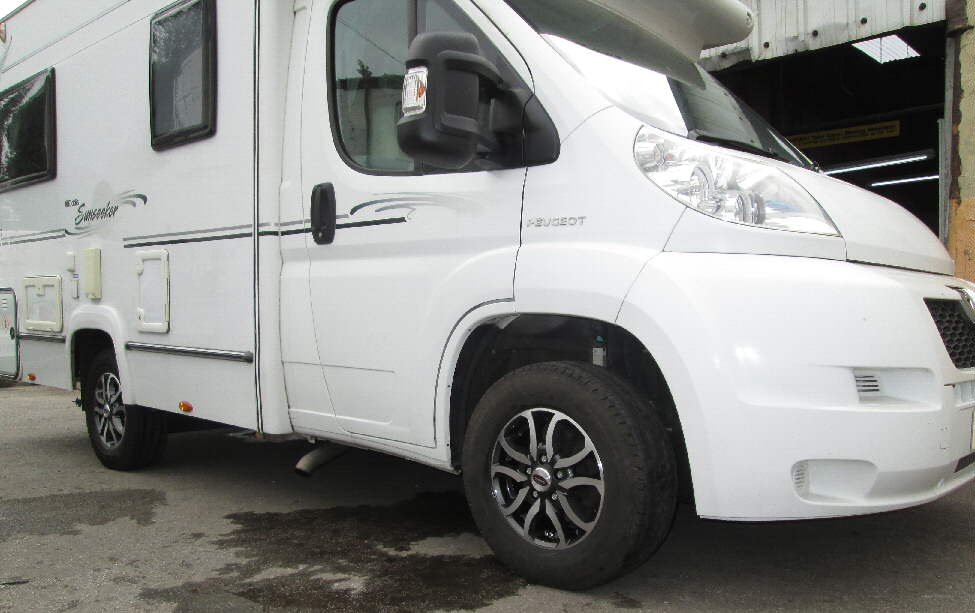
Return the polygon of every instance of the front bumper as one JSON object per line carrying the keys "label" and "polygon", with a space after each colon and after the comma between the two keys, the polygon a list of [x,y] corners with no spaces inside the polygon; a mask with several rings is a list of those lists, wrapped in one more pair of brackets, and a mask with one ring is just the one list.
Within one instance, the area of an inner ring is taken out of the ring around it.
{"label": "front bumper", "polygon": [[672,390],[684,430],[699,515],[720,519],[767,520],[843,516],[891,510],[929,502],[975,479],[975,463],[961,468],[973,453],[973,407],[975,403],[975,369],[960,370],[953,364],[924,301],[928,298],[958,300],[958,293],[947,286],[966,283],[952,277],[834,261],[769,256],[665,253],[650,262],[626,298],[617,323],[637,335],[657,360]]}

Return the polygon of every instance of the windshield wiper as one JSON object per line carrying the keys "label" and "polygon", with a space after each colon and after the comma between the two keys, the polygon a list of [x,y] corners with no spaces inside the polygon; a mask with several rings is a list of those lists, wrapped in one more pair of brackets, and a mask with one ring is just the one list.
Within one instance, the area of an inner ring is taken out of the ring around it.
{"label": "windshield wiper", "polygon": [[703,133],[691,133],[690,137],[694,140],[705,142],[744,152],[751,153],[797,165],[797,160],[788,158],[774,151],[769,150],[744,142]]}

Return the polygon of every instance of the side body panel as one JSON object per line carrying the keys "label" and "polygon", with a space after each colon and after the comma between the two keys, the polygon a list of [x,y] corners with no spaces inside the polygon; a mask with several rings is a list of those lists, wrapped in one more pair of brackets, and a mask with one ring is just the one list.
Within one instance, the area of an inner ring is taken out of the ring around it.
{"label": "side body panel", "polygon": [[[334,409],[334,423],[326,412],[303,427],[327,432],[339,430],[359,435],[431,447],[435,444],[432,410],[441,355],[454,324],[470,310],[481,304],[512,300],[515,258],[519,242],[524,169],[410,176],[368,174],[355,169],[342,158],[329,121],[326,23],[331,2],[316,2],[311,18],[303,95],[302,140],[302,218],[309,218],[310,193],[318,183],[333,183],[337,200],[338,230],[334,244],[318,245],[306,234],[310,296],[318,356]],[[521,62],[505,40],[496,32],[497,44],[509,49],[509,62]],[[494,27],[470,6],[471,15],[489,33]]]}
{"label": "side body panel", "polygon": [[[180,400],[192,402],[197,417],[248,427],[257,427],[254,364],[125,349],[127,342],[165,348],[187,347],[255,354],[254,279],[255,168],[254,93],[255,4],[218,0],[217,132],[210,138],[157,153],[150,146],[148,83],[150,18],[167,3],[156,0],[129,0],[74,33],[3,69],[0,88],[54,66],[57,84],[58,178],[0,195],[0,286],[22,287],[24,277],[37,275],[61,277],[63,329],[46,333],[54,339],[22,341],[22,373],[34,373],[39,384],[68,388],[73,384],[70,363],[75,331],[86,329],[102,330],[113,338],[126,402],[175,411]],[[166,296],[146,289],[139,267],[147,253],[164,253],[168,263],[169,323],[152,331],[140,319],[150,297],[159,308]],[[101,273],[101,297],[87,297],[82,289],[94,274]],[[12,40],[35,8],[33,4],[7,25]],[[83,255],[97,248],[101,266],[85,267]],[[27,301],[21,300],[21,333],[30,333],[23,325]],[[101,210],[106,214],[85,217],[85,212]]]}

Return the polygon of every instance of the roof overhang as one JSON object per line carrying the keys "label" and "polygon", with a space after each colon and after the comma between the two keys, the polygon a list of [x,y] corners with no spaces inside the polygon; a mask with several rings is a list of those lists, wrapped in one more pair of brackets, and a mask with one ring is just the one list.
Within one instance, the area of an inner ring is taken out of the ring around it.
{"label": "roof overhang", "polygon": [[738,0],[591,0],[647,30],[669,43],[691,60],[698,61],[703,50],[740,41],[748,37],[754,25],[754,16],[750,8]]}

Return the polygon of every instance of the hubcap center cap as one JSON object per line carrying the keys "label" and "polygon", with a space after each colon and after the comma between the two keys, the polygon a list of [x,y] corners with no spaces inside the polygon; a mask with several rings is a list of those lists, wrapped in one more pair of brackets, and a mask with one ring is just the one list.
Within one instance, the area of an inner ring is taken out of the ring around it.
{"label": "hubcap center cap", "polygon": [[549,491],[554,486],[554,478],[550,471],[544,467],[536,467],[531,474],[531,483],[533,488],[537,491],[543,493]]}

